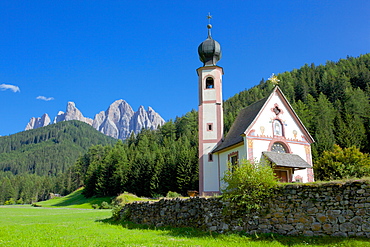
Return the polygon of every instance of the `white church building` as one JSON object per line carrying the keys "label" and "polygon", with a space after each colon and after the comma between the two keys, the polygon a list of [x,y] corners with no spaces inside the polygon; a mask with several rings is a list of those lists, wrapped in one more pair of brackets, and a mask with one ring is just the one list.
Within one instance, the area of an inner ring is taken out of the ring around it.
{"label": "white church building", "polygon": [[[274,172],[281,182],[310,182],[314,181],[312,165],[311,145],[314,141],[309,133],[295,112],[279,87],[275,86],[270,95],[241,110],[227,135],[223,137],[223,113],[222,84],[223,68],[215,65],[221,58],[221,48],[219,43],[212,39],[210,30],[212,26],[208,24],[208,38],[198,46],[198,52],[200,59],[203,63],[203,67],[197,68],[199,93],[199,192],[200,196],[220,194],[222,186],[222,178],[229,165],[237,165],[240,160],[245,159],[255,162],[267,159],[273,166]],[[275,76],[271,80],[278,80]]]}

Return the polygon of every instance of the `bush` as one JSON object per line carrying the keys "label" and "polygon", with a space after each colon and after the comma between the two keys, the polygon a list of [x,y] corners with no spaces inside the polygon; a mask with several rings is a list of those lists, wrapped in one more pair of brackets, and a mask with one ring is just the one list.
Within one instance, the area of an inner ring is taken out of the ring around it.
{"label": "bush", "polygon": [[112,214],[112,218],[115,220],[119,220],[121,216],[120,213],[123,207],[124,206],[116,205],[114,207],[113,205]]}
{"label": "bush", "polygon": [[99,207],[99,205],[97,204],[93,204],[91,205],[93,209],[98,209]]}
{"label": "bush", "polygon": [[110,209],[111,207],[108,202],[104,201],[103,201],[100,206],[100,209]]}
{"label": "bush", "polygon": [[324,151],[321,157],[315,162],[314,167],[315,175],[316,179],[321,180],[332,180],[354,178],[359,178],[370,175],[370,158],[368,154],[361,153],[359,149],[354,146],[347,148],[342,149],[338,145],[334,145],[333,151]]}
{"label": "bush", "polygon": [[175,192],[169,191],[166,196],[168,198],[174,198],[181,197],[181,195],[179,193]]}
{"label": "bush", "polygon": [[17,200],[16,203],[17,204],[24,204],[24,202],[22,198],[21,198]]}
{"label": "bush", "polygon": [[223,178],[223,182],[225,182],[225,188],[221,190],[223,193],[222,197],[224,201],[230,202],[230,206],[249,211],[252,210],[258,210],[265,199],[271,196],[274,188],[277,186],[277,179],[274,174],[271,165],[265,164],[252,163],[246,160],[242,160],[239,164],[233,167],[233,169],[229,168],[226,172]]}
{"label": "bush", "polygon": [[15,203],[13,198],[8,199],[10,200],[5,201],[4,205],[11,205],[15,204]]}

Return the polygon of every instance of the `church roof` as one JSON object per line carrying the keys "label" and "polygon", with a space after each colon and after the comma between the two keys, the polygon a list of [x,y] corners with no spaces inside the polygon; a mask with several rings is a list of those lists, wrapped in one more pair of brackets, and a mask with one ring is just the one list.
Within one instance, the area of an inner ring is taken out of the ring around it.
{"label": "church roof", "polygon": [[224,140],[220,143],[216,147],[212,152],[215,153],[227,148],[243,142],[243,135],[246,131],[251,125],[263,108],[266,103],[272,96],[276,92],[280,94],[282,99],[286,104],[292,115],[295,116],[297,121],[300,125],[305,133],[305,135],[310,143],[315,142],[299,118],[296,114],[286,98],[278,86],[277,85],[269,96],[260,100],[241,110],[236,118]]}
{"label": "church roof", "polygon": [[250,124],[251,124],[258,114],[269,97],[266,97],[256,102],[241,110],[223,142],[220,143],[212,152],[216,152],[226,148],[237,144],[241,142],[243,142],[243,134]]}
{"label": "church roof", "polygon": [[274,152],[270,152],[264,151],[266,152],[262,152],[263,156],[273,163],[277,166],[285,167],[298,168],[302,169],[307,168],[312,168],[312,166],[310,165],[298,155],[297,154],[283,153]]}
{"label": "church roof", "polygon": [[211,31],[212,25],[208,24],[207,26],[208,30],[208,35],[207,39],[200,44],[198,48],[198,52],[200,60],[203,62],[204,66],[215,66],[217,62],[221,59],[222,55],[221,47],[220,44],[211,37]]}

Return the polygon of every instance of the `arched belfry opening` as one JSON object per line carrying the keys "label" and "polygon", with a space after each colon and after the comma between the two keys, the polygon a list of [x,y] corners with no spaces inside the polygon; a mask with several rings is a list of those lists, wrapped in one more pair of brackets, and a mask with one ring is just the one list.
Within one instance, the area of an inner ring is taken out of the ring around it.
{"label": "arched belfry opening", "polygon": [[206,89],[213,89],[214,87],[214,79],[212,77],[208,77],[207,79],[206,77]]}

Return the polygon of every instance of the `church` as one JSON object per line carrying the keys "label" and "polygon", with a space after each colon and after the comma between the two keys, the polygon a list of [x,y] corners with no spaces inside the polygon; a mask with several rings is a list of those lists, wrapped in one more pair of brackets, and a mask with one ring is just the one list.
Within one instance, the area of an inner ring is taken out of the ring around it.
{"label": "church", "polygon": [[[281,182],[313,182],[314,178],[312,164],[311,145],[314,141],[284,95],[281,89],[276,85],[269,96],[258,101],[241,110],[225,137],[223,135],[223,118],[222,77],[224,72],[222,67],[216,66],[222,55],[220,44],[211,37],[211,30],[212,26],[208,23],[208,38],[198,46],[198,53],[203,66],[197,69],[198,78],[199,100],[199,192],[201,196],[220,194],[222,186],[222,178],[225,171],[243,159],[256,162],[272,164],[275,174]],[[272,76],[269,80],[277,82],[277,76]]]}

